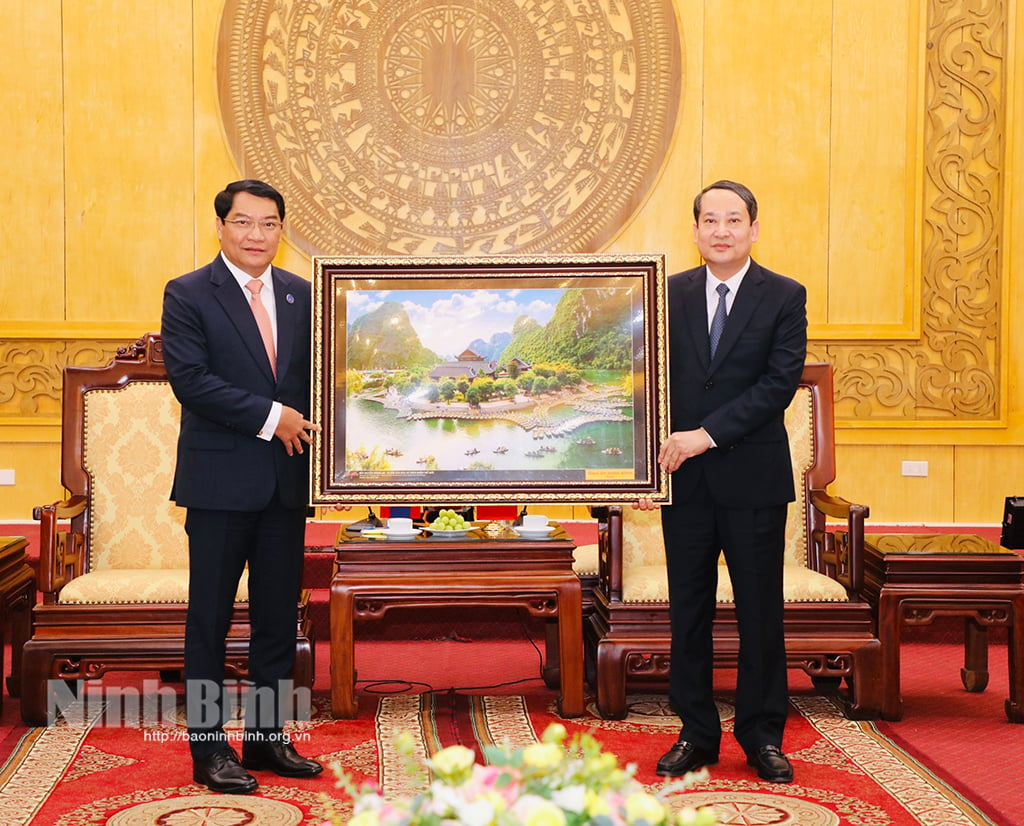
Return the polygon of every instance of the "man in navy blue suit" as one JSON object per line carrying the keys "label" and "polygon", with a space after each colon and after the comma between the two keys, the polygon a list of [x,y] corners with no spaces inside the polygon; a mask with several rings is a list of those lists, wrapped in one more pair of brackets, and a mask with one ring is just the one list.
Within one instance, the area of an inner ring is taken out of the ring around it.
{"label": "man in navy blue suit", "polygon": [[[248,770],[266,769],[286,777],[311,777],[323,770],[318,762],[301,757],[282,731],[293,688],[289,679],[295,655],[295,639],[308,495],[308,455],[304,447],[310,443],[311,290],[309,281],[272,265],[281,237],[285,211],[284,199],[273,187],[257,180],[230,183],[214,200],[221,252],[210,264],[167,283],[163,300],[162,343],[168,377],[182,408],[172,499],[187,509],[185,528],[189,539],[190,573],[185,649],[186,702],[194,781],[220,793],[252,793],[258,785]],[[227,741],[223,727],[227,705],[224,690],[226,637],[238,583],[247,564],[251,634],[249,657],[249,688],[241,762]]]}
{"label": "man in navy blue suit", "polygon": [[[720,180],[705,188],[694,200],[694,238],[705,265],[669,277],[668,288],[671,435],[659,450],[659,464],[672,473],[672,504],[661,509],[666,551],[672,632],[669,701],[684,723],[678,741],[656,764],[659,775],[678,776],[718,761],[722,727],[714,699],[712,623],[716,606],[717,558],[723,552],[733,587],[740,638],[734,735],[760,777],[771,782],[793,782],[793,769],[781,746],[788,705],[782,582],[787,504],[796,497],[784,413],[795,393],[806,358],[806,288],[757,264],[749,255],[759,232],[756,200],[746,185]],[[653,507],[647,499],[639,507]]]}

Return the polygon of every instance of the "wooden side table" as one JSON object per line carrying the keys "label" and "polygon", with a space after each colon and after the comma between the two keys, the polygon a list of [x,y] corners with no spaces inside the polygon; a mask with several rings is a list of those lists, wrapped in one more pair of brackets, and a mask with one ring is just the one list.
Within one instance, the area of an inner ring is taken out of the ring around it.
{"label": "wooden side table", "polygon": [[[35,575],[26,558],[27,539],[21,537],[0,537],[0,675],[4,674],[3,643],[10,628],[12,658],[11,673],[6,682],[9,695],[20,696],[22,650],[31,633],[31,611],[36,599]],[[0,691],[0,708],[2,708],[2,691]]]}
{"label": "wooden side table", "polygon": [[352,718],[356,715],[354,644],[354,622],[382,619],[391,607],[444,607],[449,605],[523,607],[531,614],[557,622],[557,635],[548,633],[545,681],[560,685],[559,711],[564,718],[583,715],[583,655],[581,585],[572,567],[574,543],[561,528],[545,539],[525,540],[508,531],[493,537],[478,529],[459,539],[446,539],[422,535],[410,541],[372,540],[349,535],[342,528],[336,546],[335,572],[330,586],[331,660],[331,703],[333,717]]}
{"label": "wooden side table", "polygon": [[901,718],[900,675],[900,638],[903,625],[928,625],[938,616],[963,616],[965,624],[965,655],[961,678],[966,691],[982,692],[988,684],[988,627],[1005,625],[1008,629],[1009,697],[1004,706],[1009,721],[1024,724],[1024,559],[1016,553],[972,534],[865,534],[865,597],[877,607],[878,635],[882,645],[883,719],[896,720]]}

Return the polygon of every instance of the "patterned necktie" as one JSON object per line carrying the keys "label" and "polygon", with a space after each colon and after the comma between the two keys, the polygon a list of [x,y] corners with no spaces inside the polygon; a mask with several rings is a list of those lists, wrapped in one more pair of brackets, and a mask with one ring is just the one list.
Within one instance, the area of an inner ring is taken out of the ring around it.
{"label": "patterned necktie", "polygon": [[714,357],[724,329],[727,316],[726,297],[730,289],[724,283],[718,285],[716,289],[719,295],[719,299],[717,307],[711,323],[709,334],[710,336],[710,354],[712,360]]}
{"label": "patterned necktie", "polygon": [[252,311],[262,338],[273,373],[276,379],[276,356],[271,321],[267,310],[260,297],[260,293],[264,285],[259,279],[253,279],[244,286],[251,292],[250,307]]}

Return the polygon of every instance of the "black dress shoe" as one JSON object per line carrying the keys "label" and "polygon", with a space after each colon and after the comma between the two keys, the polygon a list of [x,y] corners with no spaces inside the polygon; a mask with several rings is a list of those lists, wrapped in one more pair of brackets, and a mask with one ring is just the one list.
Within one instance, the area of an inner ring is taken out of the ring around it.
{"label": "black dress shoe", "polygon": [[193,759],[193,781],[198,784],[207,786],[213,792],[229,794],[248,794],[254,792],[258,786],[257,781],[241,765],[234,750],[229,747],[203,757]]}
{"label": "black dress shoe", "polygon": [[747,765],[757,768],[758,776],[767,781],[775,783],[789,783],[793,782],[794,777],[791,763],[778,746],[772,745],[761,746],[755,753],[748,754]]}
{"label": "black dress shoe", "polygon": [[701,748],[681,738],[675,743],[671,749],[658,760],[656,767],[657,775],[675,777],[684,775],[707,765],[715,765],[718,761],[718,754]]}
{"label": "black dress shoe", "polygon": [[245,768],[255,770],[269,770],[283,777],[298,778],[312,777],[322,772],[323,768],[321,764],[314,760],[303,758],[289,741],[284,739],[262,740],[247,740],[243,741],[242,764]]}

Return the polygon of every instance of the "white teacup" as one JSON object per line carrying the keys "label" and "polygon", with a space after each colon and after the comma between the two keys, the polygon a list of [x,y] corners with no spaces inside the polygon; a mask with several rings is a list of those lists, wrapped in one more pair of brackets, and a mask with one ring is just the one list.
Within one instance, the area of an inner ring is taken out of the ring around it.
{"label": "white teacup", "polygon": [[399,533],[411,533],[413,530],[413,521],[411,518],[401,517],[392,517],[388,519],[388,526],[389,530]]}
{"label": "white teacup", "polygon": [[532,531],[541,530],[549,526],[549,522],[548,517],[544,515],[538,515],[528,514],[523,516],[522,526],[525,530]]}

